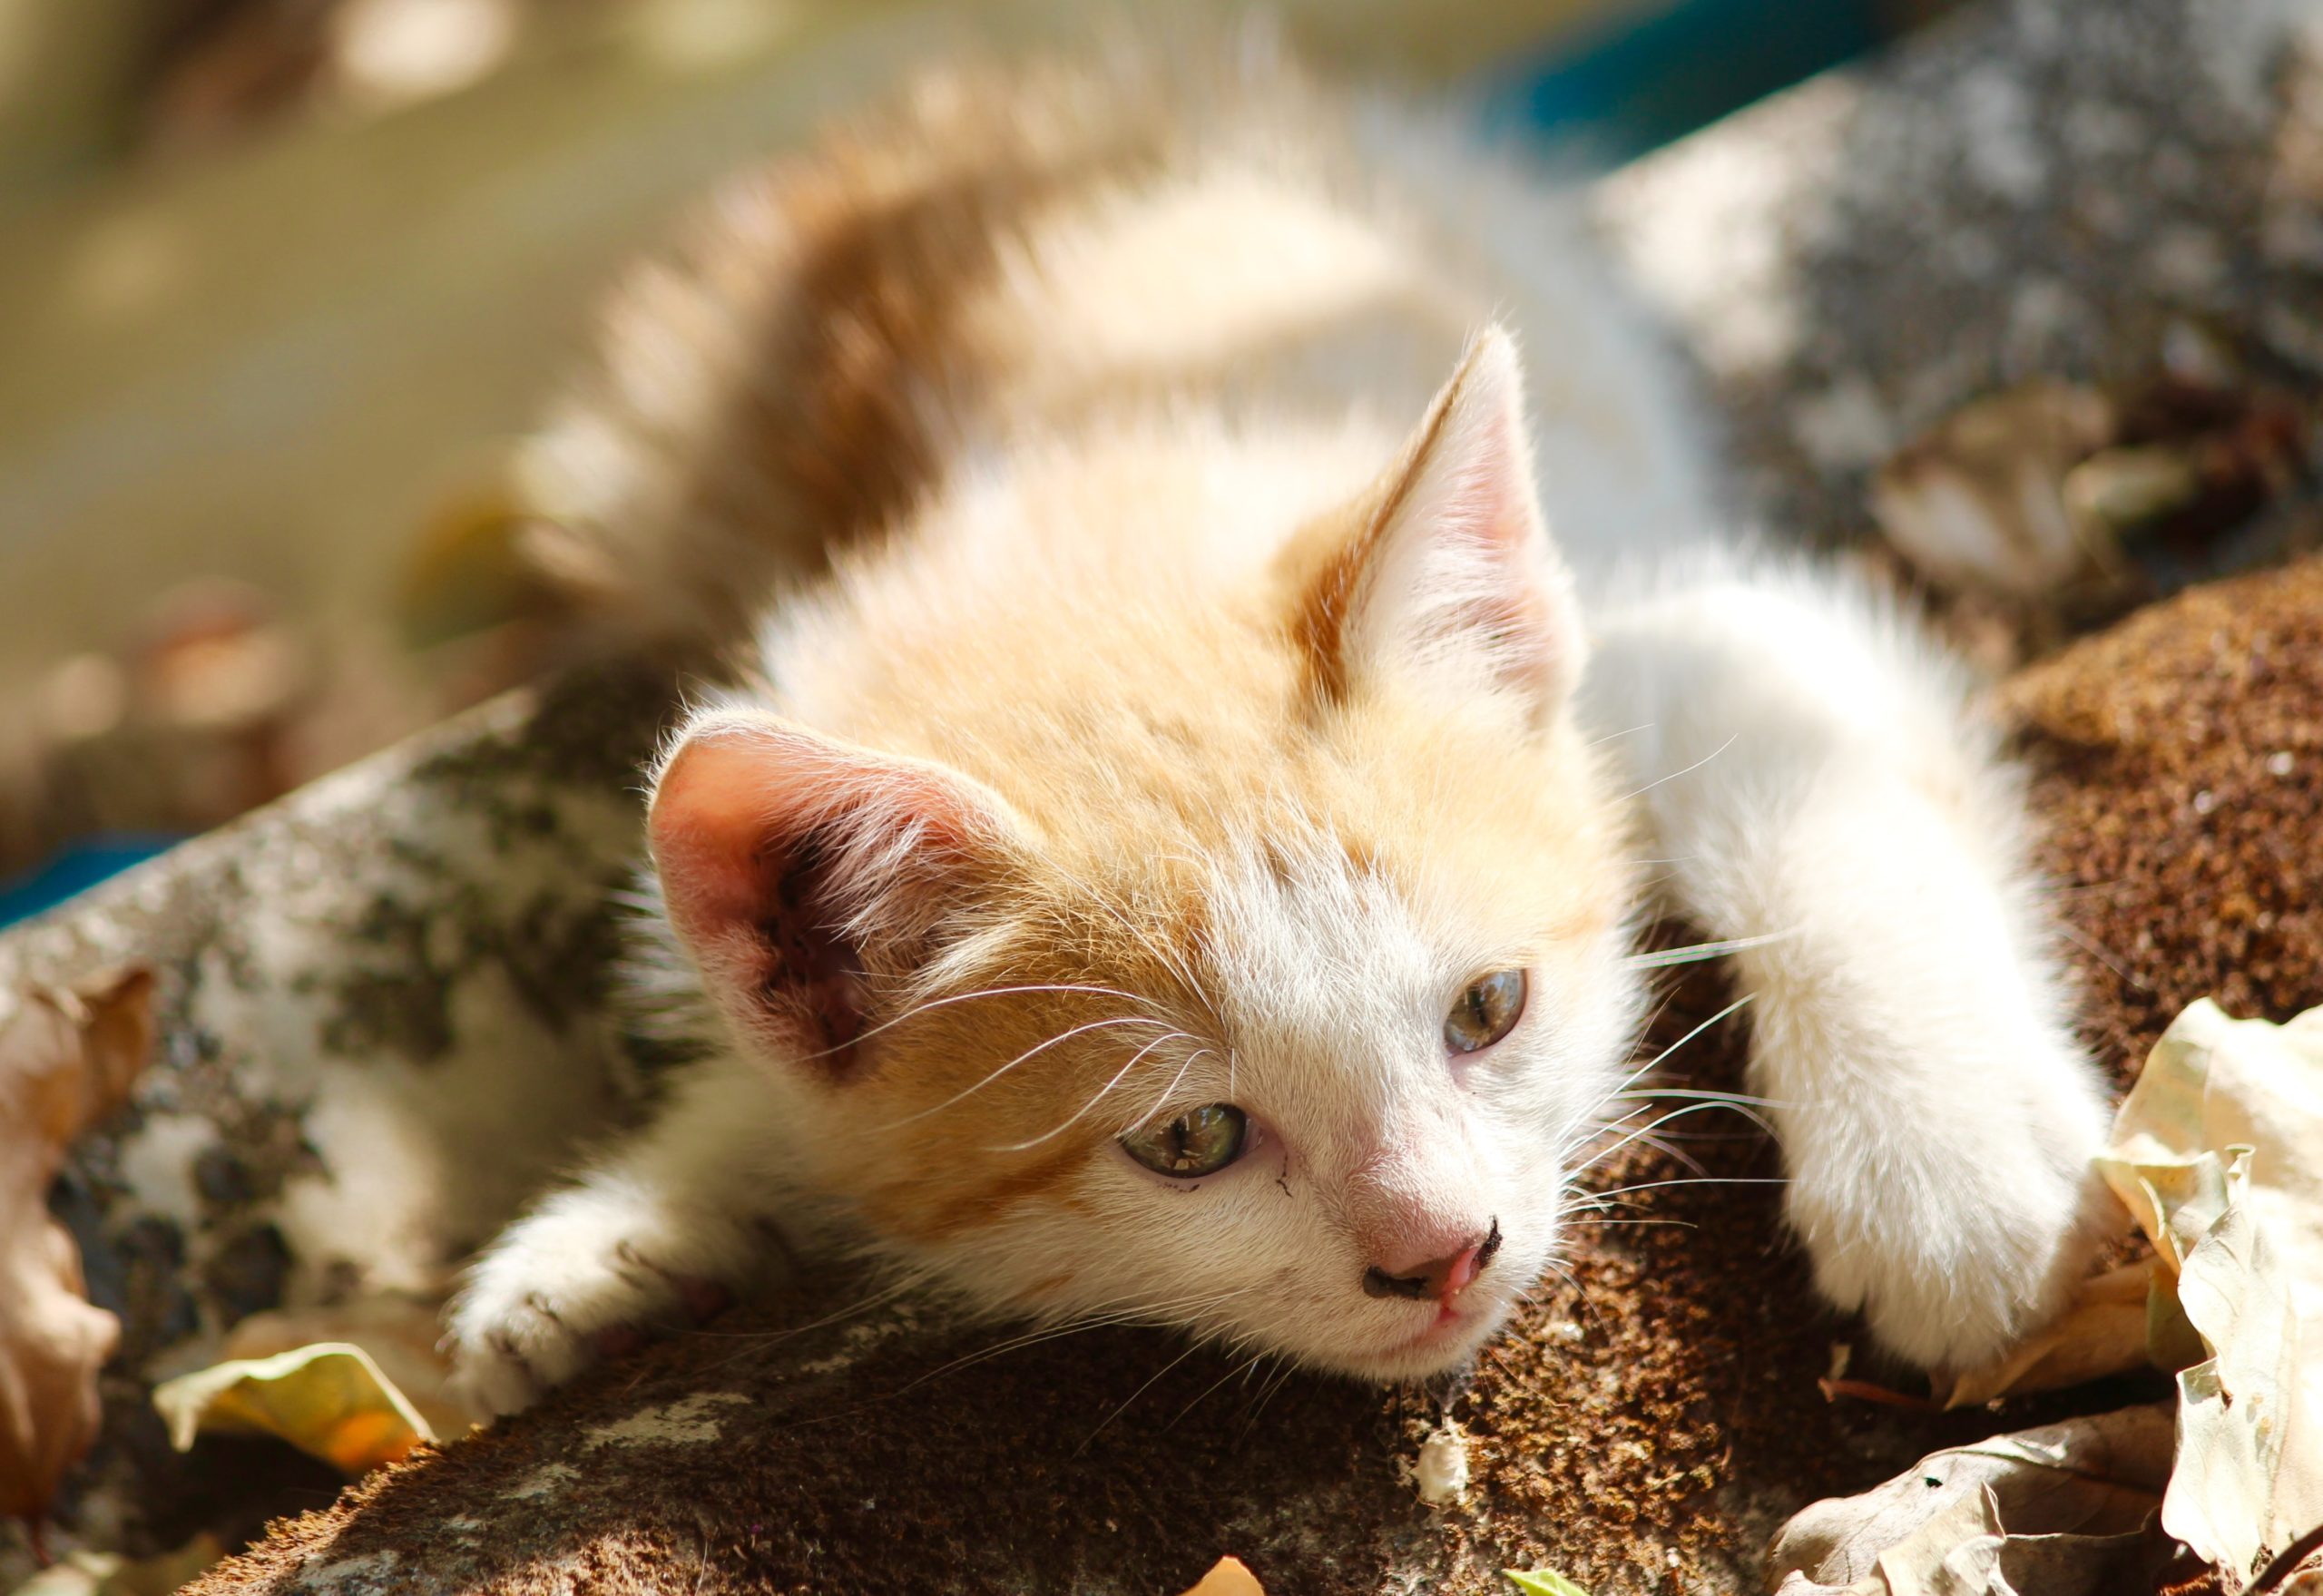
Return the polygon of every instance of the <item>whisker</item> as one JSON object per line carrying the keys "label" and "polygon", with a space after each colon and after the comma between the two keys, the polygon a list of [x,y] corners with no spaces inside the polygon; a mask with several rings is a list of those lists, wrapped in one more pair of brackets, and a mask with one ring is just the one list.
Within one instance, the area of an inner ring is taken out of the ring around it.
{"label": "whisker", "polygon": [[1602,1197],[1612,1197],[1671,1187],[1701,1184],[1767,1184],[1788,1185],[1789,1177],[1702,1177],[1672,1179],[1633,1184],[1591,1195]]}
{"label": "whisker", "polygon": [[1048,1131],[1028,1141],[1007,1146],[986,1149],[990,1153],[1020,1152],[1043,1144],[1061,1134],[1081,1121],[1120,1084],[1138,1062],[1156,1049],[1173,1040],[1193,1040],[1184,1033],[1172,1030],[1151,1042],[1132,1054],[1098,1092],[1070,1118]]}
{"label": "whisker", "polygon": [[1177,1090],[1195,1060],[1208,1053],[1210,1050],[1202,1049],[1190,1055],[1182,1061],[1176,1073],[1138,1122],[1142,1124],[1148,1123],[1157,1117],[1162,1110]]}
{"label": "whisker", "polygon": [[1083,1455],[1102,1432],[1115,1419],[1121,1416],[1145,1392],[1201,1348],[1202,1343],[1195,1340],[1143,1382],[1083,1439],[1073,1454],[1076,1457]]}
{"label": "whisker", "polygon": [[[1746,994],[1699,1023],[1652,1058],[1630,1072],[1614,1087],[1588,1106],[1583,1116],[1587,1121],[1629,1091],[1641,1079],[1661,1066],[1681,1048],[1710,1028],[1733,1014],[1751,1001],[1752,994]],[[1591,1128],[1579,1141],[1559,1150],[1567,1154],[1600,1131]]]}
{"label": "whisker", "polygon": [[1023,1053],[977,1082],[943,1102],[891,1122],[882,1130],[892,1131],[949,1109],[1032,1058],[1070,1039],[1096,1030],[1131,1024],[1164,1025],[1165,1021],[1140,1016],[1120,1016],[1084,1023],[1051,1037]]}
{"label": "whisker", "polygon": [[1627,795],[1622,801],[1625,803],[1661,785],[1691,773],[1709,764],[1733,745],[1740,736],[1739,732],[1730,736],[1719,748],[1686,767],[1664,775]]}
{"label": "whisker", "polygon": [[[1601,1164],[1628,1146],[1663,1125],[1701,1111],[1733,1106],[1721,1102],[1695,1102],[1671,1111],[1642,1129],[1631,1131],[1609,1147],[1597,1153],[1570,1173],[1574,1180]],[[1673,1157],[1681,1156],[1671,1151]]]}
{"label": "whisker", "polygon": [[1800,935],[1797,928],[1691,945],[1682,947],[1628,955],[1625,962],[1634,968],[1659,968],[1705,961],[1730,954],[1787,940]]}
{"label": "whisker", "polygon": [[958,1004],[990,997],[1030,994],[1081,994],[1111,996],[1151,1007],[1150,1001],[1135,994],[1103,986],[1070,984],[1034,984],[983,989],[929,1000],[916,1004],[890,1019],[860,1033],[840,1046],[800,1055],[801,1062],[827,1057],[928,1012]]}
{"label": "whisker", "polygon": [[1663,1097],[1711,1100],[1755,1107],[1776,1108],[1799,1106],[1791,1100],[1779,1100],[1710,1089],[1671,1088],[1649,1088],[1618,1093],[1620,1098],[1641,1100]]}
{"label": "whisker", "polygon": [[2085,935],[2069,925],[2058,920],[2056,927],[2060,934],[2105,965],[2111,972],[2139,991],[2152,991],[2152,984],[2122,962],[2100,943]]}
{"label": "whisker", "polygon": [[1241,1363],[1230,1368],[1192,1399],[1163,1427],[1165,1431],[1174,1427],[1193,1411],[1201,1402],[1239,1374],[1247,1376],[1250,1371],[1270,1354],[1262,1349]]}

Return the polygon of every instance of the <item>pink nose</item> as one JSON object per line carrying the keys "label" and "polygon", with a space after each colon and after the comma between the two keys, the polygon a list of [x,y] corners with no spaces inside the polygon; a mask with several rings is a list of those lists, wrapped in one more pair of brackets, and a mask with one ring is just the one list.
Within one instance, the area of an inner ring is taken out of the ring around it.
{"label": "pink nose", "polygon": [[1446,1307],[1481,1275],[1501,1247],[1502,1236],[1495,1218],[1486,1235],[1446,1256],[1396,1271],[1375,1265],[1366,1270],[1362,1284],[1367,1294],[1378,1298],[1401,1297],[1416,1300],[1435,1299]]}

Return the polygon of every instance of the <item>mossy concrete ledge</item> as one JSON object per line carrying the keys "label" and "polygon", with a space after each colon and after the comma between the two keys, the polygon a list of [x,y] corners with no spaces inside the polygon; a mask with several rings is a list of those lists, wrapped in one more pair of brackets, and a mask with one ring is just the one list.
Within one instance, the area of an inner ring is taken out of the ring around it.
{"label": "mossy concrete ledge", "polygon": [[[636,842],[635,775],[671,706],[667,674],[609,666],[518,695],[334,777],[0,940],[0,980],[65,981],[132,959],[160,970],[162,1053],[121,1121],[82,1148],[54,1201],[88,1253],[92,1295],[125,1319],[103,1442],[57,1508],[61,1531],[147,1553],[247,1512],[313,1508],[198,1584],[199,1596],[379,1591],[1176,1591],[1229,1552],[1258,1568],[1273,1593],[1501,1590],[1500,1567],[1554,1565],[1600,1592],[1757,1590],[1765,1538],[1806,1500],[1864,1487],[1930,1448],[2056,1415],[2054,1405],[1936,1418],[1825,1403],[1814,1384],[1850,1327],[1815,1310],[1769,1185],[1680,1186],[1639,1194],[1638,1225],[1576,1230],[1570,1268],[1452,1405],[1472,1437],[1476,1485],[1457,1507],[1424,1508],[1403,1474],[1439,1401],[1237,1365],[1160,1335],[1107,1329],[1027,1346],[916,1302],[867,1307],[846,1275],[651,1349],[515,1422],[370,1478],[351,1492],[267,1444],[205,1440],[188,1459],[169,1453],[144,1398],[152,1376],[252,1311],[443,1288],[449,1269],[582,1143],[628,1113],[650,1072],[606,1010],[620,889]],[[2187,354],[2308,392],[2323,369],[2323,99],[2307,41],[2320,6],[2265,0],[2018,0],[1972,6],[1885,62],[1818,81],[1606,181],[1600,206],[1632,281],[1672,321],[1729,438],[1748,514],[1801,539],[1841,545],[1861,534],[1865,476],[1885,450],[1978,392],[2027,376],[2128,381]],[[2057,875],[2095,1045],[2119,1068],[2140,1057],[2178,996],[2227,989],[2278,1018],[2321,1001],[2323,592],[2312,565],[2170,602],[2014,684]],[[1711,1176],[1774,1175],[1766,1145],[1741,1133],[1688,1145]],[[1736,1033],[1718,1027],[1685,1053],[1695,1085],[1736,1078]],[[1720,1004],[1713,970],[1673,995],[1668,1037]],[[1642,1147],[1617,1179],[1689,1176]]]}

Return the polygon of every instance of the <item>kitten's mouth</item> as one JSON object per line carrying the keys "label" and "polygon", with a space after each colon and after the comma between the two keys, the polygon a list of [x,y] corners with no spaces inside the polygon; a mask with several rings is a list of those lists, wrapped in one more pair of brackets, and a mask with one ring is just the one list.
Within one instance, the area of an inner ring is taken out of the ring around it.
{"label": "kitten's mouth", "polygon": [[1448,1353],[1475,1341],[1500,1319],[1504,1307],[1496,1302],[1458,1303],[1437,1303],[1434,1318],[1425,1328],[1388,1347],[1387,1356],[1397,1358]]}

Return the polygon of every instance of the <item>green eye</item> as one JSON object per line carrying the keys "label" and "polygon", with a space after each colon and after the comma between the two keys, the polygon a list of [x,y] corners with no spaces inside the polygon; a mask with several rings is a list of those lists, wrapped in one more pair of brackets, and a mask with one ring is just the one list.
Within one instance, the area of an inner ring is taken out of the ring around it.
{"label": "green eye", "polygon": [[1247,1137],[1248,1118],[1240,1109],[1228,1104],[1212,1104],[1190,1111],[1168,1122],[1131,1132],[1122,1138],[1122,1145],[1143,1166],[1163,1175],[1186,1178],[1208,1175],[1228,1167],[1241,1156]]}
{"label": "green eye", "polygon": [[1447,1048],[1457,1053],[1475,1053],[1503,1039],[1512,1031],[1524,1010],[1529,983],[1524,970],[1503,970],[1480,978],[1469,985],[1446,1019],[1444,1033]]}

